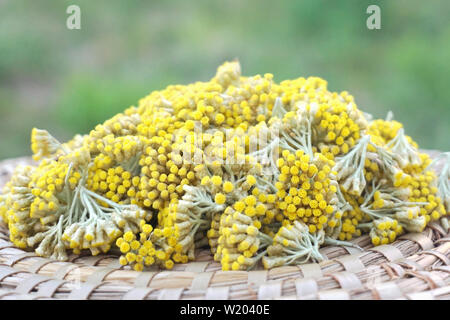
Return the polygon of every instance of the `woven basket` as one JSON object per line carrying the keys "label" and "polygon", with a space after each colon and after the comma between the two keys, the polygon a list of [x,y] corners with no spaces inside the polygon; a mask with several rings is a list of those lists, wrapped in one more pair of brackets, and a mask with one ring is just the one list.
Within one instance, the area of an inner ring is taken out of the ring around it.
{"label": "woven basket", "polygon": [[[450,237],[438,223],[431,223],[423,233],[406,234],[391,244],[373,247],[368,236],[362,236],[352,241],[365,250],[361,252],[351,247],[325,247],[320,250],[326,260],[320,263],[280,267],[269,270],[241,271],[223,271],[207,250],[199,251],[195,262],[175,265],[172,271],[154,269],[146,272],[137,272],[126,269],[118,264],[118,257],[113,255],[84,256],[72,255],[68,262],[54,261],[36,256],[35,252],[27,252],[17,248],[10,242],[7,228],[0,224],[0,299],[158,299],[182,300],[189,299],[401,299],[450,299]],[[0,162],[0,187],[8,180],[15,165],[31,162],[27,157]],[[433,157],[437,152],[429,152]]]}

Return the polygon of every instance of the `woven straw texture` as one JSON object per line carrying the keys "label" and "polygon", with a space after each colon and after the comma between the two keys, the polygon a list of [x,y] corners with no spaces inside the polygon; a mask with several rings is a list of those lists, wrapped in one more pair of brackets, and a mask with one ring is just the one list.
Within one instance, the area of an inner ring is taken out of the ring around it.
{"label": "woven straw texture", "polygon": [[[350,247],[325,247],[320,250],[327,259],[322,263],[280,267],[269,270],[241,271],[221,271],[220,265],[214,261],[208,250],[199,250],[195,262],[175,265],[172,271],[154,269],[146,272],[137,272],[125,269],[119,265],[117,255],[82,256],[73,254],[68,262],[59,262],[39,257],[33,252],[26,252],[17,248],[10,242],[7,228],[0,223],[0,299],[146,299],[160,300],[211,299],[374,299],[450,299],[450,237],[438,223],[431,223],[423,233],[408,234],[401,237],[392,244],[373,247],[368,236],[362,236],[352,241],[365,250],[361,251]],[[31,162],[27,157],[0,162],[0,187],[7,181],[16,165]],[[434,157],[437,152],[428,152]]]}

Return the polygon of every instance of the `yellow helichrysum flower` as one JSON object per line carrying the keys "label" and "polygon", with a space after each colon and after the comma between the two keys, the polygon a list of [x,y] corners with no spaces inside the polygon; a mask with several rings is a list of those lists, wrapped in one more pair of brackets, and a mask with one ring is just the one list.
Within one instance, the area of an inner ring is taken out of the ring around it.
{"label": "yellow helichrysum flower", "polygon": [[[271,74],[243,77],[239,61],[224,62],[211,80],[184,85],[172,85],[149,94],[133,106],[98,125],[88,134],[62,144],[44,130],[32,129],[31,146],[37,165],[16,171],[0,197],[0,216],[7,222],[13,243],[22,248],[34,248],[38,255],[67,260],[67,249],[77,253],[88,248],[93,255],[108,251],[114,243],[122,253],[119,262],[137,271],[155,263],[170,270],[176,264],[195,259],[195,246],[209,243],[216,260],[221,262],[223,270],[247,270],[263,257],[264,267],[303,262],[306,257],[319,261],[318,247],[324,243],[339,244],[367,232],[375,245],[390,243],[402,232],[419,232],[432,220],[445,223],[450,201],[448,179],[439,177],[428,169],[432,159],[417,151],[418,145],[405,134],[401,124],[389,117],[385,120],[370,120],[357,108],[354,97],[346,91],[330,92],[326,81],[317,77],[299,78],[275,83]],[[296,244],[300,236],[315,245],[306,247]]]}

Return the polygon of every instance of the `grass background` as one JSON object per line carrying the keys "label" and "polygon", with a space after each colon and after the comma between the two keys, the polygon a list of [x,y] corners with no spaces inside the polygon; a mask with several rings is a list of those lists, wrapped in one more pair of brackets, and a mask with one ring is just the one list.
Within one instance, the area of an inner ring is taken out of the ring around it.
{"label": "grass background", "polygon": [[[96,125],[131,105],[150,92],[174,83],[187,83],[212,77],[217,66],[225,60],[239,58],[245,75],[272,72],[276,81],[303,76],[319,76],[328,80],[330,90],[347,90],[355,96],[358,107],[378,117],[385,117],[388,110],[393,110],[396,119],[404,123],[407,132],[424,148],[450,150],[450,92],[448,88],[450,77],[450,19],[450,0],[409,0],[383,1],[379,0],[237,1],[232,0],[212,1],[129,1],[81,0],[61,1],[0,0],[0,159],[28,154],[31,127],[46,128],[63,142],[77,133],[86,133]],[[66,9],[72,3],[81,7],[81,30],[67,30],[66,25]],[[381,7],[381,30],[368,30],[366,26],[366,9],[372,3]]]}

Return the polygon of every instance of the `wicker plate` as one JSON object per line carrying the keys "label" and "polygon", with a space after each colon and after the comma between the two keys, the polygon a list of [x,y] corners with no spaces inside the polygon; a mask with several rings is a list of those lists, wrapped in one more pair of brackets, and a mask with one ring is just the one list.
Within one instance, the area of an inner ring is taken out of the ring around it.
{"label": "wicker plate", "polygon": [[[328,259],[320,263],[281,267],[269,270],[241,271],[223,271],[207,250],[199,251],[195,262],[175,265],[172,271],[155,269],[151,271],[139,272],[125,269],[118,264],[117,256],[111,255],[86,256],[72,255],[69,262],[56,262],[16,248],[9,240],[8,229],[0,224],[0,299],[170,299],[174,300],[195,299],[450,299],[450,237],[438,223],[431,223],[424,232],[404,235],[391,244],[373,247],[368,236],[363,236],[351,241],[362,247],[363,251],[348,247],[324,247],[320,251]],[[12,171],[17,164],[31,162],[27,157],[0,162],[0,187],[8,180]],[[428,152],[433,156],[436,152]]]}

